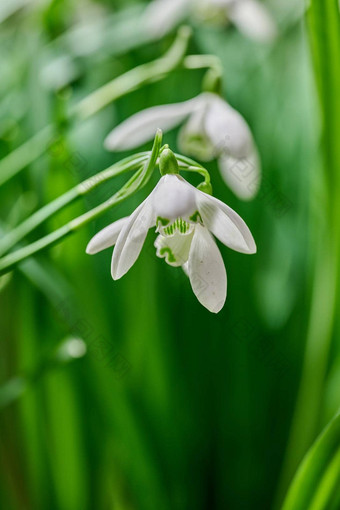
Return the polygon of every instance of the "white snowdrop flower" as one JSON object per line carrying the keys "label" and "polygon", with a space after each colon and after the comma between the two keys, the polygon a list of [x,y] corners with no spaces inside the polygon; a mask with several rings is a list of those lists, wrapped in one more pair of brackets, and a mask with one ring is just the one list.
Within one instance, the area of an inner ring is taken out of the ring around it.
{"label": "white snowdrop flower", "polygon": [[95,235],[89,243],[86,250],[88,254],[93,254],[111,246],[115,245],[112,258],[111,273],[114,280],[121,278],[133,265],[140,253],[149,229],[155,227],[158,234],[155,244],[157,256],[165,259],[167,263],[173,266],[182,266],[187,273],[194,293],[202,305],[212,312],[217,313],[224,306],[227,290],[227,279],[223,260],[212,234],[224,244],[233,250],[249,254],[257,252],[253,237],[245,223],[234,211],[222,202],[194,187],[178,174],[165,174],[152,192],[129,217],[118,220]]}
{"label": "white snowdrop flower", "polygon": [[253,40],[261,42],[267,42],[273,40],[277,34],[277,27],[271,15],[263,3],[259,0],[152,0],[146,9],[143,22],[147,31],[152,33],[156,37],[162,37],[190,16],[195,17],[202,21],[223,25],[233,23],[242,34]]}
{"label": "white snowdrop flower", "polygon": [[184,102],[153,107],[142,111],[132,116],[113,129],[104,142],[107,150],[126,150],[134,148],[153,138],[156,129],[160,128],[164,131],[171,129],[184,122],[186,122],[179,133],[178,144],[183,153],[204,161],[208,161],[216,158],[223,178],[227,184],[237,196],[244,200],[250,200],[257,192],[260,184],[261,174],[259,155],[249,127],[243,117],[223,99],[215,93],[205,92],[195,98]]}

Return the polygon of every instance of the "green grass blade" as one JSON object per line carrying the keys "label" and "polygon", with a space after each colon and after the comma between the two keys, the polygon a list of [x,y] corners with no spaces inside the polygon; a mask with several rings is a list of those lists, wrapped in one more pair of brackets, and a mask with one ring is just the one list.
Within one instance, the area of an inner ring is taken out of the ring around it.
{"label": "green grass blade", "polygon": [[303,461],[291,485],[282,508],[282,510],[317,510],[326,509],[334,488],[339,476],[340,468],[339,454],[340,450],[340,414],[338,414],[330,423],[315,442]]}

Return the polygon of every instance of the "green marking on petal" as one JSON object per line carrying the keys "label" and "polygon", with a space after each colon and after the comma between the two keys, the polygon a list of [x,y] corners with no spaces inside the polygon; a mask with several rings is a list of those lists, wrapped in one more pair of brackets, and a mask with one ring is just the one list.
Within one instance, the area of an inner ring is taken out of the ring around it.
{"label": "green marking on petal", "polygon": [[165,225],[160,222],[158,224],[158,231],[164,236],[172,236],[178,233],[182,234],[186,234],[192,230],[193,226],[193,225],[182,218],[178,218],[175,220],[170,224],[169,223],[165,224]]}
{"label": "green marking on petal", "polygon": [[157,224],[159,224],[159,223],[163,226],[165,226],[169,224],[170,222],[170,220],[165,218],[159,217],[158,215],[157,220]]}
{"label": "green marking on petal", "polygon": [[165,248],[161,248],[159,252],[160,256],[164,256],[165,257],[167,262],[170,263],[174,263],[176,262],[176,258],[173,253],[171,249],[168,247],[163,247]]}
{"label": "green marking on petal", "polygon": [[201,216],[199,212],[200,211],[196,211],[189,219],[191,219],[189,220],[195,223],[199,223],[198,222],[203,224],[203,221]]}

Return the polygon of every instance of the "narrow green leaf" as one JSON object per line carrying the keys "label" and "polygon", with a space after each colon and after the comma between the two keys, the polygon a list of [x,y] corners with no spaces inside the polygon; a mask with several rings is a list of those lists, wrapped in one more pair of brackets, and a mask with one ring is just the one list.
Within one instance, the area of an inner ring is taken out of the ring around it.
{"label": "narrow green leaf", "polygon": [[297,472],[288,492],[287,496],[283,505],[282,510],[319,510],[328,508],[328,506],[340,474],[340,412],[329,424],[317,439],[305,457]]}
{"label": "narrow green leaf", "polygon": [[4,255],[8,251],[42,223],[73,202],[80,197],[88,194],[97,188],[101,184],[123,173],[138,169],[147,159],[149,153],[140,153],[129,157],[94,175],[84,181],[40,209],[11,231],[0,240],[0,256]]}
{"label": "narrow green leaf", "polygon": [[162,133],[159,129],[156,134],[152,150],[147,161],[114,196],[91,210],[72,220],[60,228],[44,237],[4,257],[0,261],[0,275],[9,271],[19,263],[31,256],[45,249],[54,245],[101,215],[108,210],[122,202],[127,198],[140,189],[147,183],[151,176],[156,164],[161,144],[162,137]]}

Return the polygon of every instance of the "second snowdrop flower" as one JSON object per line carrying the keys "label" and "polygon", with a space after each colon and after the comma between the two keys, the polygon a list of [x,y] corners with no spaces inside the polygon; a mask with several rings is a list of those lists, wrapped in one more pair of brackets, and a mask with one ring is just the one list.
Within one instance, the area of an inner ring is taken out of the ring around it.
{"label": "second snowdrop flower", "polygon": [[182,152],[204,161],[208,161],[216,158],[223,178],[236,195],[245,200],[249,200],[256,195],[260,184],[261,174],[259,156],[249,127],[241,115],[216,93],[204,92],[195,98],[184,102],[153,107],[139,112],[117,126],[106,138],[105,145],[108,150],[126,150],[134,148],[153,138],[154,133],[158,127],[165,131],[185,122],[179,133],[178,144]]}

